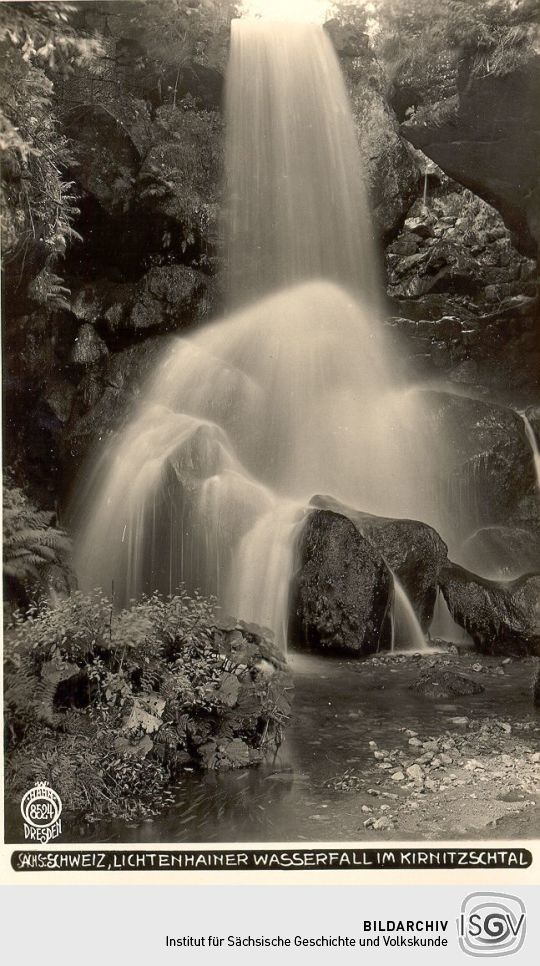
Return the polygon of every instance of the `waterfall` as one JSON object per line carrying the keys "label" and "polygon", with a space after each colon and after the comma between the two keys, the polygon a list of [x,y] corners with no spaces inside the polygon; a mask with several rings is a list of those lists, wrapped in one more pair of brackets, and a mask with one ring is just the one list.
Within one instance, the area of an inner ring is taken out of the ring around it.
{"label": "waterfall", "polygon": [[435,640],[438,639],[451,642],[457,644],[464,644],[474,646],[472,639],[466,630],[456,623],[449,609],[443,594],[440,589],[438,589],[432,621],[430,627],[430,637]]}
{"label": "waterfall", "polygon": [[234,305],[308,278],[326,278],[356,291],[365,305],[378,303],[380,290],[377,262],[354,123],[347,97],[344,81],[330,39],[319,25],[296,23],[272,23],[241,19],[233,21],[226,87],[226,202],[224,220],[229,272],[229,305]]}
{"label": "waterfall", "polygon": [[394,651],[398,649],[403,651],[424,652],[429,650],[426,639],[414,610],[403,586],[395,574],[393,572],[393,593],[394,597],[392,621],[392,641],[391,650]]}
{"label": "waterfall", "polygon": [[[168,345],[127,427],[101,454],[91,479],[76,543],[76,567],[82,588],[114,586],[119,603],[151,591],[173,592],[179,583],[217,597],[230,613],[273,628],[283,645],[286,641],[289,584],[294,567],[293,547],[312,494],[326,491],[341,501],[384,516],[424,518],[436,510],[437,488],[430,471],[439,462],[427,433],[424,395],[402,384],[397,376],[399,355],[387,341],[379,309],[375,250],[353,122],[334,49],[322,28],[311,25],[280,25],[240,20],[234,23],[227,83],[226,220],[229,312],[224,318]],[[412,629],[415,616],[401,586],[396,582],[396,605]]]}
{"label": "waterfall", "polygon": [[526,413],[524,411],[521,415],[524,423],[525,433],[531,449],[535,471],[537,488],[540,493],[540,451],[535,432]]}

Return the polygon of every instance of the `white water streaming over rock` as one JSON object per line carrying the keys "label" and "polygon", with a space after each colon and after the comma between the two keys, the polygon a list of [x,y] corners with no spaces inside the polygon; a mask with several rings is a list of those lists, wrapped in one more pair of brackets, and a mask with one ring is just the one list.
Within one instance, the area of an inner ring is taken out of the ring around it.
{"label": "white water streaming over rock", "polygon": [[405,650],[423,653],[429,650],[426,639],[414,610],[403,586],[397,577],[393,573],[394,596],[392,622],[392,651]]}
{"label": "white water streaming over rock", "polygon": [[530,445],[534,464],[536,479],[537,490],[540,492],[540,450],[537,438],[534,430],[526,413],[521,413],[524,422],[525,432],[528,441]]}
{"label": "white water streaming over rock", "polygon": [[458,644],[467,645],[472,648],[474,644],[472,639],[465,629],[458,625],[452,616],[441,590],[439,589],[437,594],[433,618],[430,627],[430,637],[433,639],[440,639]]}
{"label": "white water streaming over rock", "polygon": [[[112,587],[119,602],[156,589],[172,593],[182,580],[189,589],[215,595],[235,615],[271,627],[285,643],[295,539],[312,495],[322,491],[373,514],[434,519],[437,492],[429,471],[436,462],[432,441],[427,441],[423,395],[399,384],[397,358],[385,340],[378,307],[376,262],[353,124],[334,50],[322,29],[311,25],[280,25],[239,21],[233,27],[227,98],[227,171],[231,315],[169,346],[130,424],[100,457],[77,546],[77,569],[82,587]],[[396,583],[401,610],[412,609]]]}

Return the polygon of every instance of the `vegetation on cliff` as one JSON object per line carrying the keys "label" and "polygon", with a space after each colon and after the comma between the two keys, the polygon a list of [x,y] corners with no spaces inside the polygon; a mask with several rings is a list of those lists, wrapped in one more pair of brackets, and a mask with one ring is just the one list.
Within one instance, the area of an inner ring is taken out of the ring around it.
{"label": "vegetation on cliff", "polygon": [[79,67],[90,68],[100,49],[98,40],[76,31],[68,19],[74,8],[71,4],[45,2],[41,3],[3,3],[0,7],[0,89],[2,93],[0,108],[0,147],[3,157],[1,189],[4,264],[7,275],[15,290],[41,273],[46,275],[36,290],[37,301],[47,304],[65,304],[65,291],[52,269],[57,259],[65,253],[68,243],[78,236],[73,224],[78,212],[72,182],[65,177],[71,156],[69,143],[54,108],[54,81]]}
{"label": "vegetation on cliff", "polygon": [[[104,432],[100,398],[126,383],[119,352],[109,366],[109,350],[136,349],[143,337],[191,324],[209,315],[218,296],[219,252],[219,211],[223,133],[220,107],[232,4],[208,0],[156,0],[158,2],[3,3],[0,10],[2,115],[0,141],[3,157],[1,192],[3,236],[5,435],[5,462],[13,468],[17,484],[28,481],[32,497],[42,506],[51,508],[70,481],[66,465],[83,456],[66,442],[88,414],[93,427],[88,442]],[[97,295],[88,301],[89,278]]]}
{"label": "vegetation on cliff", "polygon": [[[3,240],[6,283],[12,296],[52,307],[69,307],[69,289],[57,273],[71,241],[87,242],[79,203],[89,189],[83,166],[88,166],[89,145],[81,158],[80,142],[88,143],[84,132],[92,129],[96,110],[103,124],[106,118],[117,140],[121,136],[139,152],[140,180],[137,184],[125,155],[110,184],[114,204],[139,203],[175,194],[178,219],[183,229],[180,245],[182,255],[195,241],[195,233],[204,234],[208,224],[209,179],[218,180],[211,161],[222,136],[218,118],[229,25],[235,5],[214,0],[158,0],[154,2],[98,3],[84,5],[61,2],[3,3],[0,10],[1,89],[0,148],[4,157],[2,178]],[[175,158],[160,147],[163,140],[177,149]]]}
{"label": "vegetation on cliff", "polygon": [[537,3],[533,0],[443,0],[435,5],[428,0],[337,0],[334,7],[336,17],[344,28],[363,33],[366,42],[385,69],[389,96],[400,118],[409,117],[417,110],[434,111],[438,104],[440,112],[451,110],[451,104],[445,101],[456,94],[459,83],[466,84],[471,77],[506,74],[524,65],[536,55],[540,30]]}
{"label": "vegetation on cliff", "polygon": [[67,534],[55,525],[54,514],[38,509],[21,488],[14,485],[9,475],[5,473],[3,481],[3,570],[5,603],[14,602],[26,608],[35,594],[50,596],[58,592],[69,592],[74,581],[70,565],[71,542]]}

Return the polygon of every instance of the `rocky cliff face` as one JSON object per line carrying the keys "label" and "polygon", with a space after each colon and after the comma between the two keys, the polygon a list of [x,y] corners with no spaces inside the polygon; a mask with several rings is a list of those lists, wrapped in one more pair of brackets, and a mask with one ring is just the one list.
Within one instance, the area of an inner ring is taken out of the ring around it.
{"label": "rocky cliff face", "polygon": [[400,126],[404,137],[427,154],[454,179],[475,192],[499,210],[514,233],[521,250],[530,255],[535,255],[540,237],[540,172],[538,161],[540,150],[540,129],[538,115],[538,98],[540,90],[540,57],[535,57],[518,70],[500,76],[489,74],[479,77],[462,74],[459,78],[455,110],[450,118],[442,124],[430,123],[429,115],[419,123],[412,119]]}
{"label": "rocky cliff face", "polygon": [[504,299],[517,294],[536,295],[536,262],[519,254],[513,245],[510,233],[498,212],[469,191],[450,181],[440,171],[440,182],[426,186],[425,196],[416,200],[409,210],[398,237],[387,247],[386,258],[389,295],[395,299],[411,299],[430,294],[445,294],[450,297],[464,297],[462,304],[474,311],[481,307],[499,305]]}
{"label": "rocky cliff face", "polygon": [[540,375],[540,329],[538,325],[537,262],[518,251],[500,213],[472,192],[448,178],[440,168],[424,159],[424,190],[411,206],[399,232],[386,248],[387,290],[392,302],[389,326],[401,335],[414,366],[425,373],[449,376],[452,382],[482,390],[518,388],[537,388]]}
{"label": "rocky cliff face", "polygon": [[80,212],[75,227],[82,239],[72,244],[57,270],[62,273],[61,300],[41,302],[39,280],[45,261],[29,256],[25,269],[25,291],[10,299],[5,331],[4,374],[8,391],[6,406],[6,457],[11,464],[21,460],[39,501],[50,506],[64,493],[89,448],[117,427],[128,402],[138,391],[152,360],[164,345],[163,336],[195,325],[219,309],[219,211],[223,130],[220,108],[223,63],[217,66],[183,62],[180,70],[158,62],[130,35],[138,5],[120,4],[98,4],[80,14],[101,31],[105,52],[96,72],[86,73],[82,68],[56,84],[57,110],[72,145],[73,163],[70,172]]}
{"label": "rocky cliff face", "polygon": [[364,33],[333,22],[325,25],[340,57],[357,123],[359,142],[368,176],[376,233],[386,243],[385,264],[391,329],[398,332],[413,369],[482,391],[538,388],[540,376],[540,333],[534,235],[536,230],[538,125],[533,111],[533,92],[538,80],[536,60],[516,73],[497,78],[473,78],[463,69],[439,80],[434,76],[426,81],[444,121],[424,109],[400,126],[395,111],[405,114],[399,93],[407,94],[406,104],[415,103],[414,95],[388,83]]}

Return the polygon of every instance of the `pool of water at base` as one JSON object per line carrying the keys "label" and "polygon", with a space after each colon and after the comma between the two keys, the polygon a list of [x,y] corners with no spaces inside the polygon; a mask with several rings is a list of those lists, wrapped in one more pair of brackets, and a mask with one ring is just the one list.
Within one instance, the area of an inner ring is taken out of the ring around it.
{"label": "pool of water at base", "polygon": [[[421,655],[385,664],[294,654],[289,658],[294,682],[293,718],[279,752],[258,768],[222,772],[184,772],[175,793],[175,801],[165,813],[129,827],[119,821],[80,826],[77,841],[209,843],[324,841],[354,841],[367,836],[363,823],[362,803],[374,804],[366,789],[381,779],[369,742],[375,740],[380,747],[390,749],[404,744],[402,729],[409,728],[424,736],[435,736],[453,728],[450,718],[461,715],[476,718],[492,716],[511,721],[537,720],[531,702],[532,665],[528,662],[512,662],[501,676],[484,673],[478,676],[485,688],[482,694],[439,701],[409,690],[421,667],[436,656]],[[341,792],[326,784],[347,771],[370,778],[358,792]],[[455,658],[467,673],[475,657]],[[511,834],[518,835],[519,819]],[[482,665],[489,665],[491,659],[481,658]]]}

